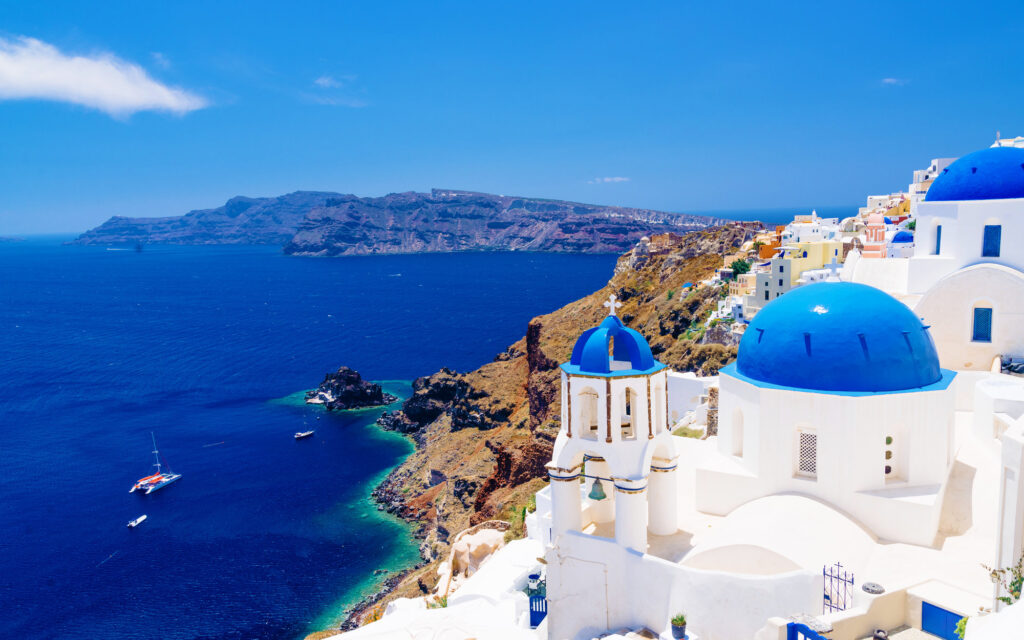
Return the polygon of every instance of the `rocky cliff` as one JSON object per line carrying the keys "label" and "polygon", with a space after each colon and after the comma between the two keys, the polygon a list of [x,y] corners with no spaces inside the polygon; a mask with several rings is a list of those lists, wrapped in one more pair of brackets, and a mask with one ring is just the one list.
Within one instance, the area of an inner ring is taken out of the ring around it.
{"label": "rocky cliff", "polygon": [[[607,313],[601,303],[613,292],[624,303],[618,315],[647,338],[657,358],[675,369],[711,374],[735,358],[736,347],[715,343],[705,335],[704,321],[725,293],[725,285],[700,286],[684,289],[684,284],[704,281],[723,265],[723,255],[732,253],[745,241],[751,239],[758,225],[746,222],[681,235],[661,234],[639,243],[619,259],[613,276],[604,288],[529,323],[525,336],[478,370],[463,374],[446,369],[414,382],[414,395],[404,403],[402,410],[385,415],[380,424],[413,435],[417,450],[376,489],[373,496],[389,511],[417,523],[424,566],[393,582],[390,597],[414,595],[432,587],[435,577],[435,560],[446,555],[450,536],[478,522],[497,517],[521,525],[522,509],[545,482],[544,464],[550,459],[553,442],[559,427],[560,405],[558,364],[567,360],[579,333],[599,323]],[[348,623],[358,623],[359,611]]]}
{"label": "rocky cliff", "polygon": [[364,381],[358,372],[348,367],[342,366],[335,372],[326,374],[323,382],[315,389],[307,392],[305,397],[308,404],[322,404],[328,410],[345,410],[379,406],[389,404],[398,400],[396,396],[383,392],[381,384]]}
{"label": "rocky cliff", "polygon": [[132,244],[139,242],[150,244],[261,244],[282,245],[290,240],[308,213],[315,207],[322,205],[339,194],[319,192],[296,192],[272,198],[260,198],[234,197],[222,206],[214,209],[196,210],[181,216],[154,218],[143,218],[115,216],[75,240],[75,244]]}
{"label": "rocky cliff", "polygon": [[430,194],[412,192],[392,194],[379,198],[338,197],[311,211],[284,250],[290,254],[324,256],[397,253],[510,250],[571,252],[615,252],[625,250],[643,236],[667,232],[683,232],[703,228],[721,221],[704,217],[620,207],[611,207],[460,191],[434,189]]}
{"label": "rocky cliff", "polygon": [[626,250],[642,236],[668,232],[681,233],[724,222],[713,218],[647,210],[436,189],[429,193],[404,192],[377,198],[319,192],[298,192],[274,198],[233,198],[220,208],[189,212],[183,216],[159,218],[114,217],[98,227],[81,235],[75,242],[81,244],[283,244],[286,254],[324,256],[433,252],[507,250],[579,252],[616,252]]}

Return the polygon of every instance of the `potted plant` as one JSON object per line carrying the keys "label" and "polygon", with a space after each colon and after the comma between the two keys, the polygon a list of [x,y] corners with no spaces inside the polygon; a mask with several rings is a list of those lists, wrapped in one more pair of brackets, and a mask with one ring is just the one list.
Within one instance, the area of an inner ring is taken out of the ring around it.
{"label": "potted plant", "polygon": [[672,636],[674,639],[681,640],[686,638],[686,616],[682,613],[677,613],[671,620]]}

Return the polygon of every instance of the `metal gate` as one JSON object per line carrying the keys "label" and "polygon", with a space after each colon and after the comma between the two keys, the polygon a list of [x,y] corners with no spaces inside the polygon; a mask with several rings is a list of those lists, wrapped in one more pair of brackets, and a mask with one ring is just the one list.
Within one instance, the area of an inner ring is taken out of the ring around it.
{"label": "metal gate", "polygon": [[530,609],[530,628],[536,628],[543,620],[547,614],[547,601],[545,597],[540,595],[534,595],[529,597]]}
{"label": "metal gate", "polygon": [[829,640],[825,637],[815,632],[806,625],[794,622],[790,622],[787,627],[787,640]]}
{"label": "metal gate", "polygon": [[826,565],[823,569],[824,586],[823,603],[823,614],[846,610],[852,603],[852,594],[854,583],[854,574],[844,569],[840,562],[830,566]]}

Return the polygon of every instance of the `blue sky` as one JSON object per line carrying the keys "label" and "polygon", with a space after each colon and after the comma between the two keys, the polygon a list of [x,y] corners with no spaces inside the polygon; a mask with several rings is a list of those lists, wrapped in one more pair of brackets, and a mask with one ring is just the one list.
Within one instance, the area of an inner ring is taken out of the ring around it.
{"label": "blue sky", "polygon": [[0,2],[0,234],[82,231],[113,215],[160,216],[221,205],[231,195],[275,195],[301,189],[341,191],[365,195],[443,187],[684,211],[854,205],[870,193],[906,188],[911,172],[933,157],[961,155],[990,144],[995,134],[1024,135],[1024,86],[1019,44],[1024,40],[1024,3],[682,3],[560,2],[474,3],[300,2],[48,3]]}

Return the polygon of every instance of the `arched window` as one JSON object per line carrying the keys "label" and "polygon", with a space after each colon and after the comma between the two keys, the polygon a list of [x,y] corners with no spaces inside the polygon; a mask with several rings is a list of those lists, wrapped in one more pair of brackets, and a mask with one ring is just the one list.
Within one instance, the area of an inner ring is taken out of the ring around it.
{"label": "arched window", "polygon": [[580,394],[579,398],[580,408],[580,423],[581,427],[580,435],[584,438],[597,440],[598,426],[598,395],[596,391],[590,388],[585,388]]}
{"label": "arched window", "polygon": [[621,416],[620,420],[621,436],[623,440],[631,440],[636,438],[636,413],[638,409],[635,390],[627,387],[623,392],[621,399]]}
{"label": "arched window", "polygon": [[664,421],[667,417],[667,408],[665,404],[665,395],[662,387],[659,382],[653,386],[650,401],[652,405],[651,418],[653,423],[651,429],[652,434],[658,434],[664,427]]}

